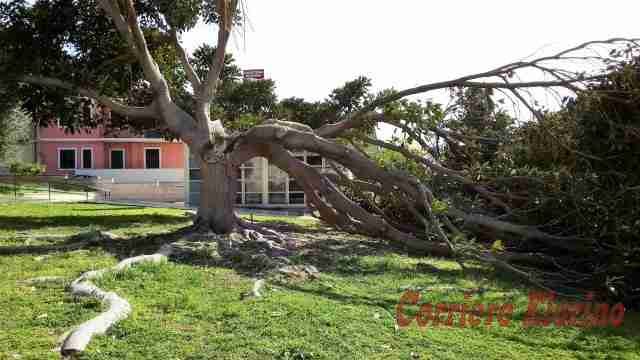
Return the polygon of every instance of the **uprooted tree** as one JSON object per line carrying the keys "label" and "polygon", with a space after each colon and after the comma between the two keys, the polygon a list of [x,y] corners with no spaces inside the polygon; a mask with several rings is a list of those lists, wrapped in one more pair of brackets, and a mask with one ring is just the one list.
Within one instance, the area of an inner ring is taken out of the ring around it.
{"label": "uprooted tree", "polygon": [[[339,229],[388,239],[414,252],[456,257],[462,265],[467,259],[481,260],[541,286],[584,285],[589,269],[578,272],[561,260],[571,256],[606,257],[609,250],[598,245],[596,240],[561,231],[544,231],[535,224],[519,222],[512,207],[518,195],[486,184],[458,163],[480,151],[490,157],[497,140],[483,133],[482,118],[508,118],[508,113],[497,114],[493,99],[496,95],[533,115],[538,122],[547,122],[547,112],[534,98],[543,91],[567,100],[584,93],[612,96],[605,85],[612,71],[624,70],[640,46],[636,40],[620,38],[588,42],[548,56],[514,62],[483,72],[398,91],[385,91],[373,96],[366,96],[367,79],[360,79],[333,93],[334,106],[304,103],[299,99],[290,99],[284,103],[290,121],[258,118],[253,126],[235,126],[232,119],[218,120],[217,102],[225,75],[225,50],[232,32],[243,23],[243,3],[238,0],[86,0],[24,1],[16,0],[0,4],[0,69],[4,101],[21,100],[24,108],[42,124],[56,117],[69,127],[91,125],[101,122],[126,123],[136,127],[160,127],[187,144],[200,163],[203,183],[195,227],[218,234],[239,233],[248,238],[283,238],[279,233],[241,220],[234,211],[238,166],[256,156],[264,157],[290,175],[305,191],[308,204],[324,222]],[[434,196],[432,184],[399,168],[384,168],[362,149],[363,143],[386,149],[407,158],[436,180],[461,185],[469,196],[481,198],[488,211],[460,208]],[[463,104],[458,124],[430,120],[446,118],[450,108],[406,101],[405,97],[450,89]],[[179,39],[200,21],[217,25],[217,47],[203,47],[195,54],[187,54]],[[357,202],[353,193],[390,196],[407,210],[419,226],[411,225],[370,203]],[[497,238],[537,244],[516,252],[496,247],[492,250],[468,240],[475,233],[486,233],[487,229]],[[334,174],[323,174],[295,158],[291,152],[304,150],[318,154],[334,163]],[[403,134],[403,142],[383,141],[371,136],[372,130],[380,122],[392,124]],[[526,185],[537,181],[521,175],[504,180]],[[594,159],[594,155],[569,149],[575,156]],[[441,159],[440,146],[449,148],[449,158]],[[547,283],[544,274],[563,274]],[[637,96],[626,99],[637,103]],[[545,271],[534,271],[532,265]]]}

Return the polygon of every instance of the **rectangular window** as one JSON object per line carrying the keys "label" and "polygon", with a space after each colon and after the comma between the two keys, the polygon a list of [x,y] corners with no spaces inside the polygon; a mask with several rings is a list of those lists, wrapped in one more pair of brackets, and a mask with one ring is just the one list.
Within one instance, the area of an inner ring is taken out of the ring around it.
{"label": "rectangular window", "polygon": [[111,169],[124,169],[125,167],[125,153],[124,149],[112,149],[110,155],[110,159]]}
{"label": "rectangular window", "polygon": [[145,153],[145,168],[150,169],[159,169],[160,167],[160,148],[146,148],[144,149]]}
{"label": "rectangular window", "polygon": [[87,148],[86,149],[82,149],[82,168],[85,169],[89,169],[93,168],[93,149]]}
{"label": "rectangular window", "polygon": [[322,165],[322,157],[317,155],[308,155],[307,158],[307,163],[312,166],[317,167],[321,167]]}
{"label": "rectangular window", "polygon": [[289,203],[292,204],[304,204],[305,202],[305,193],[293,192],[289,194]]}
{"label": "rectangular window", "polygon": [[59,168],[62,169],[75,169],[76,167],[76,150],[74,149],[59,149]]}
{"label": "rectangular window", "polygon": [[288,179],[287,173],[283,171],[277,167],[273,165],[269,165],[268,170],[268,204],[287,204],[286,191],[286,187]]}
{"label": "rectangular window", "polygon": [[245,204],[251,205],[262,204],[262,193],[251,193],[247,192],[246,194],[245,192]]}
{"label": "rectangular window", "polygon": [[201,180],[201,170],[199,169],[195,169],[191,168],[193,169],[189,169],[189,174],[190,180],[194,181],[195,180]]}

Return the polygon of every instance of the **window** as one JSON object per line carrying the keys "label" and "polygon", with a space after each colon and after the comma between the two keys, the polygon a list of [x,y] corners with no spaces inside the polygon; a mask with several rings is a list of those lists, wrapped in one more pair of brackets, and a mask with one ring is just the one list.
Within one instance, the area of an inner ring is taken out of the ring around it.
{"label": "window", "polygon": [[145,148],[144,151],[144,158],[145,168],[150,169],[158,169],[161,167],[160,164],[160,148]]}
{"label": "window", "polygon": [[242,182],[244,197],[244,203],[250,205],[262,204],[262,195],[264,191],[263,174],[263,158],[256,157],[241,165],[242,177]]}
{"label": "window", "polygon": [[268,204],[287,204],[286,192],[286,188],[288,179],[288,174],[277,167],[273,165],[269,165],[268,170],[269,171],[268,176]]}
{"label": "window", "polygon": [[112,149],[110,155],[110,159],[111,169],[124,169],[125,167],[125,150],[123,149]]}
{"label": "window", "polygon": [[[287,173],[283,171],[274,165],[268,163],[266,159],[260,157],[256,157],[244,163],[236,170],[237,182],[235,201],[237,205],[251,206],[252,205],[272,205],[276,206],[289,205],[304,205],[306,200],[304,190],[294,179],[289,177]],[[319,155],[304,152],[293,154],[295,158],[320,171],[324,171],[326,164],[323,158]],[[199,178],[199,173],[191,168],[191,174],[192,178]]]}
{"label": "window", "polygon": [[58,151],[59,159],[58,164],[59,169],[76,169],[76,149],[59,149]]}
{"label": "window", "polygon": [[307,155],[307,162],[310,166],[317,167],[322,167],[322,157],[318,155]]}
{"label": "window", "polygon": [[93,168],[93,149],[89,148],[86,148],[82,149],[82,168],[85,169],[89,169]]}

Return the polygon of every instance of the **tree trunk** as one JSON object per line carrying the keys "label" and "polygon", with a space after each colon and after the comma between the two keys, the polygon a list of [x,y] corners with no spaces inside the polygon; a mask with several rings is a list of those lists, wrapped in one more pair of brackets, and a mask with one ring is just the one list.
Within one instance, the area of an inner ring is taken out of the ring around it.
{"label": "tree trunk", "polygon": [[206,227],[219,234],[229,233],[234,230],[236,223],[236,217],[234,209],[234,202],[237,190],[236,171],[229,160],[227,155],[217,154],[211,159],[200,160],[202,180],[200,194],[200,203],[198,211],[198,225]]}

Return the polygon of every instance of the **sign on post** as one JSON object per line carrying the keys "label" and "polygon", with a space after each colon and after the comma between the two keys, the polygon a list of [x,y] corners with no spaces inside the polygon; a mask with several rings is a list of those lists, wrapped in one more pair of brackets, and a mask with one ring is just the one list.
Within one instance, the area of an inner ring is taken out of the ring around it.
{"label": "sign on post", "polygon": [[264,69],[250,69],[246,70],[243,70],[243,75],[244,79],[261,80],[265,79],[264,78]]}

